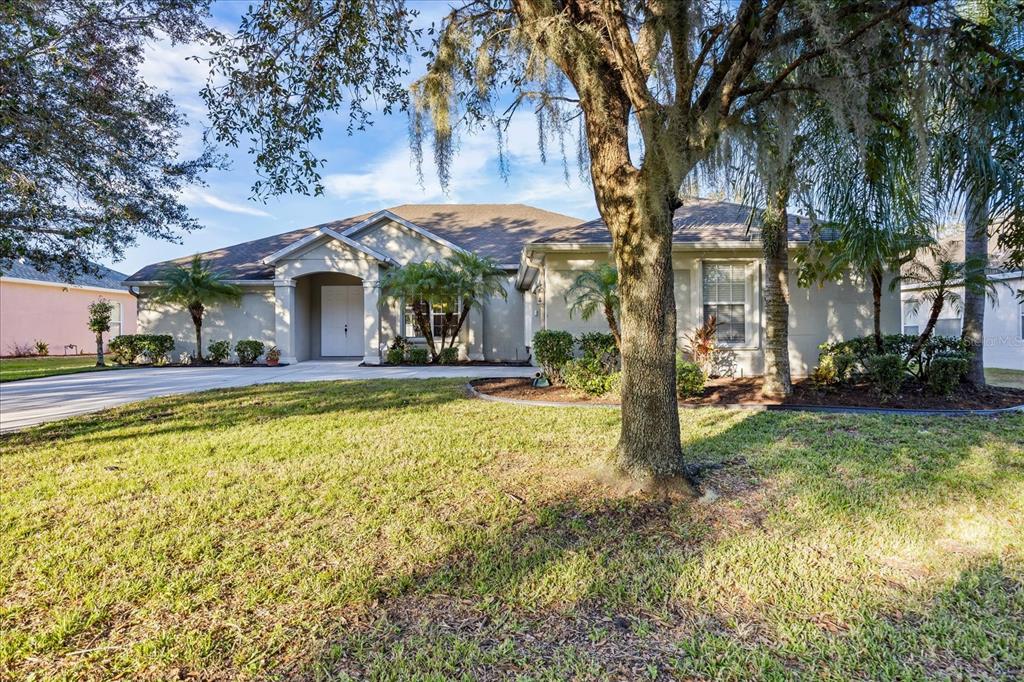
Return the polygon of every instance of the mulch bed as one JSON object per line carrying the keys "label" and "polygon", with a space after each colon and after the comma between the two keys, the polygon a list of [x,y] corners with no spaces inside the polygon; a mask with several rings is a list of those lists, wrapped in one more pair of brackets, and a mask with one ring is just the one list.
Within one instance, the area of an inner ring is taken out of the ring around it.
{"label": "mulch bed", "polygon": [[[767,400],[761,396],[762,379],[757,377],[709,379],[702,396],[680,400],[681,405],[701,406],[744,405],[785,405],[954,410],[969,409],[996,409],[1024,405],[1024,390],[992,386],[978,390],[965,389],[949,397],[933,395],[923,388],[908,386],[899,398],[887,401],[881,399],[869,385],[858,385],[823,388],[808,380],[794,382],[793,394],[785,400]],[[618,403],[618,396],[594,397],[572,391],[564,387],[533,388],[530,378],[497,378],[474,380],[472,385],[482,393],[499,397],[527,400],[605,404]]]}

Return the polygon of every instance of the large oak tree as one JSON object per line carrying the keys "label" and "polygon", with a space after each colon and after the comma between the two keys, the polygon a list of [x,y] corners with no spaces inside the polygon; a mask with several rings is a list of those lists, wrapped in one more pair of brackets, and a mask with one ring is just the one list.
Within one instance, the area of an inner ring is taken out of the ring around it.
{"label": "large oak tree", "polygon": [[[443,184],[460,134],[489,124],[497,127],[500,141],[510,118],[527,102],[539,119],[542,142],[566,139],[578,124],[579,157],[588,169],[599,212],[611,234],[620,287],[623,383],[618,467],[641,478],[685,476],[674,387],[676,320],[672,275],[672,218],[683,179],[747,113],[795,87],[801,72],[825,57],[845,68],[850,79],[860,78],[880,35],[895,30],[927,37],[922,28],[941,30],[949,12],[942,0],[743,0],[727,3],[708,0],[465,0],[429,31],[417,29],[411,12],[401,0],[268,0],[249,9],[235,37],[221,44],[213,59],[213,80],[205,92],[217,135],[235,145],[247,138],[263,176],[258,193],[318,189],[321,161],[310,146],[323,133],[322,114],[347,108],[353,129],[370,121],[370,101],[385,111],[410,106],[414,154],[421,160],[420,142],[429,138]],[[410,54],[426,59],[425,72],[406,90]]]}

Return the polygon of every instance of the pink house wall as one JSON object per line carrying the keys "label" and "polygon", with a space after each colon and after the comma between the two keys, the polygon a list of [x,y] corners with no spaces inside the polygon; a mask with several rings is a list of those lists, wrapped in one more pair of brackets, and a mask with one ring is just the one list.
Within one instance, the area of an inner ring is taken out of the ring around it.
{"label": "pink house wall", "polygon": [[[88,305],[101,296],[107,299],[121,304],[122,333],[128,334],[136,332],[136,300],[129,292],[122,291],[0,279],[0,355],[11,355],[13,344],[31,344],[37,339],[48,342],[50,355],[63,355],[67,344],[75,344],[79,353],[95,353],[95,336],[87,329]],[[69,348],[67,354],[77,352]],[[105,334],[107,341],[113,335]]]}

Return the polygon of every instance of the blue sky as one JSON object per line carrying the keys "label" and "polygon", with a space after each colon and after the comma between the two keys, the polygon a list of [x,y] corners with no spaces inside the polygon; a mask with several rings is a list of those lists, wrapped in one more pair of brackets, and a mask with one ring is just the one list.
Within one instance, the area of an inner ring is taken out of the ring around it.
{"label": "blue sky", "polygon": [[[316,149],[327,161],[323,173],[325,193],[320,196],[287,195],[260,202],[250,200],[250,188],[257,176],[245,150],[220,150],[229,156],[230,168],[207,175],[208,186],[190,188],[181,197],[204,229],[182,235],[182,244],[144,239],[120,261],[103,263],[128,275],[149,263],[191,254],[402,203],[525,203],[586,219],[597,215],[591,188],[580,181],[570,160],[570,180],[567,184],[560,159],[549,154],[547,165],[541,163],[538,150],[535,119],[528,113],[517,116],[509,130],[512,175],[507,183],[499,175],[497,148],[493,132],[464,138],[453,168],[448,194],[439,187],[432,165],[424,161],[424,187],[419,186],[408,147],[406,116],[401,113],[388,117],[378,116],[372,129],[347,135],[344,116],[327,114],[323,141]],[[197,154],[206,120],[205,108],[198,95],[206,77],[205,67],[187,58],[206,53],[203,45],[173,45],[163,42],[150,46],[142,72],[150,86],[169,92],[190,120],[179,150],[184,157]],[[232,32],[248,2],[219,2],[214,5],[214,21],[224,32]],[[444,2],[417,2],[424,24],[444,14],[448,4]]]}

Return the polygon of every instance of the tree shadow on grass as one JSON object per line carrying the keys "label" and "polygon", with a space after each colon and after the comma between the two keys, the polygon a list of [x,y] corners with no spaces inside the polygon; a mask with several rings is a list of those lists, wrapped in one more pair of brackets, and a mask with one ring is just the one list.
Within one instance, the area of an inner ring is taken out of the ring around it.
{"label": "tree shadow on grass", "polygon": [[[1015,417],[965,424],[940,419],[898,420],[876,418],[766,413],[723,419],[720,412],[699,415],[713,435],[686,440],[690,460],[734,464],[708,474],[705,482],[723,496],[712,505],[672,504],[639,498],[616,499],[582,490],[526,507],[511,526],[486,529],[432,564],[381,586],[376,602],[334,630],[324,622],[321,641],[291,672],[325,678],[425,676],[487,678],[518,675],[624,679],[671,676],[747,679],[763,677],[931,677],[1011,677],[1024,671],[1024,594],[1021,556],[1002,557],[986,548],[952,547],[949,560],[966,564],[951,583],[918,576],[919,566],[891,565],[871,553],[873,536],[881,547],[908,524],[901,511],[964,503],[984,505],[1024,481],[1018,444],[1024,420]],[[848,547],[836,546],[836,526],[856,534]],[[980,446],[988,447],[987,466],[972,466]]]}

